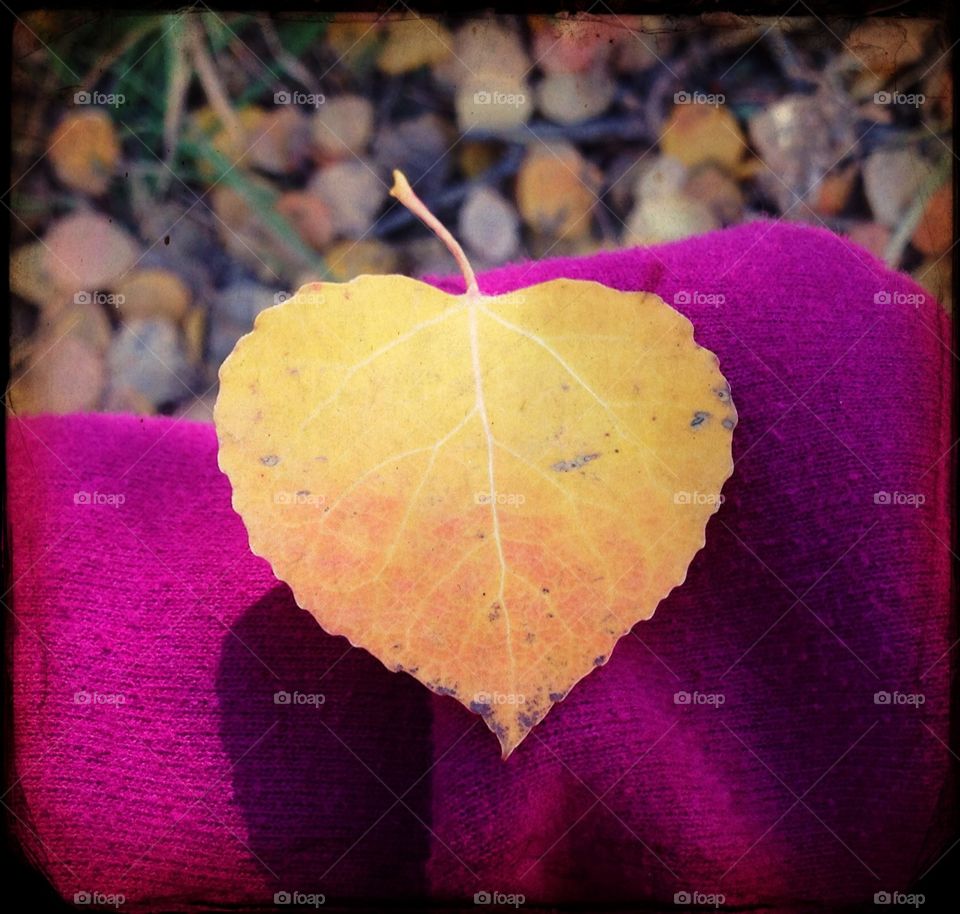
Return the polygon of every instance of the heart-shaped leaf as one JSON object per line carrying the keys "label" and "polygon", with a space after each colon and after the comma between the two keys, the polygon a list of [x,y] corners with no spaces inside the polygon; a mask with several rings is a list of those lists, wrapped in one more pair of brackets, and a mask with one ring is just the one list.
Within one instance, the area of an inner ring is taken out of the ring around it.
{"label": "heart-shaped leaf", "polygon": [[593,282],[559,279],[500,296],[482,295],[460,247],[424,208],[398,173],[393,193],[431,225],[452,249],[467,277],[467,292],[457,297],[404,276],[360,276],[349,282],[307,284],[292,298],[263,312],[223,365],[215,413],[220,465],[233,485],[233,504],[247,526],[252,551],[263,557],[325,629],[369,650],[391,670],[406,671],[440,694],[451,695],[484,718],[507,756],[575,683],[608,659],[617,641],[683,580],[732,469],[731,444],[736,412],[715,355],[695,344],[691,322],[651,293],[622,293]]}

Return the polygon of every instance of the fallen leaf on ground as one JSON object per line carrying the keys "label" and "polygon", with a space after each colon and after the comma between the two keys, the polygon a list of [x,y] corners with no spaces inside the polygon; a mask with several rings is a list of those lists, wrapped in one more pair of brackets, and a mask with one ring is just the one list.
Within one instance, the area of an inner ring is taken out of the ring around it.
{"label": "fallen leaf on ground", "polygon": [[928,201],[910,242],[925,256],[935,256],[945,253],[952,243],[952,223],[953,189],[950,183],[943,185],[934,192]]}
{"label": "fallen leaf on ground", "polygon": [[559,237],[580,238],[590,233],[591,227],[590,215],[597,200],[596,193],[601,181],[600,173],[571,145],[562,142],[535,146],[528,151],[517,177],[517,200],[520,213],[526,223],[536,232]]}
{"label": "fallen leaf on ground", "polygon": [[464,252],[395,171],[392,193],[443,238],[463,270],[467,291],[458,297],[404,276],[360,276],[347,283],[306,284],[292,299],[259,313],[253,332],[242,338],[222,366],[215,415],[221,468],[232,481],[234,507],[246,524],[253,553],[264,557],[325,629],[369,650],[391,670],[407,672],[439,694],[452,696],[481,717],[498,738],[505,758],[578,681],[608,660],[618,640],[683,581],[733,468],[730,445],[737,415],[715,355],[696,344],[691,323],[654,294],[619,292],[594,282],[559,279],[499,296],[482,296]]}
{"label": "fallen leaf on ground", "polygon": [[729,169],[735,168],[746,151],[746,144],[736,117],[724,106],[696,103],[692,104],[677,104],[665,123],[660,138],[660,149],[665,154],[675,157],[690,168],[712,160]]}
{"label": "fallen leaf on ground", "polygon": [[389,23],[387,40],[378,59],[378,65],[381,71],[388,75],[395,76],[410,72],[424,66],[435,66],[449,59],[453,52],[454,37],[437,19],[417,17],[397,20]]}
{"label": "fallen leaf on ground", "polygon": [[47,155],[60,181],[69,187],[92,196],[99,196],[105,192],[116,169],[120,155],[120,146],[113,123],[107,114],[98,110],[72,111],[60,123],[51,136]]}
{"label": "fallen leaf on ground", "polygon": [[192,299],[192,294],[184,282],[175,274],[167,270],[156,268],[132,270],[116,287],[116,310],[126,319],[153,317],[157,316],[178,320],[185,315]]}

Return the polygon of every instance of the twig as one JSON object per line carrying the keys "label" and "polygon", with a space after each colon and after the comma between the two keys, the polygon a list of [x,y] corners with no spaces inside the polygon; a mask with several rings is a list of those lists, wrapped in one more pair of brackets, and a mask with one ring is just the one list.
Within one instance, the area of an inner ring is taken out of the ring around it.
{"label": "twig", "polygon": [[221,82],[215,65],[204,43],[204,36],[196,19],[188,22],[188,38],[194,66],[208,100],[223,124],[234,137],[240,137],[244,134],[241,125],[230,103],[225,90]]}
{"label": "twig", "polygon": [[178,144],[186,97],[192,77],[192,73],[188,65],[185,47],[185,36],[182,22],[178,23],[167,35],[168,58],[167,63],[168,80],[163,119],[163,162],[169,168],[161,173],[157,190],[161,195],[165,193],[173,176],[171,166]]}
{"label": "twig", "polygon": [[514,143],[528,143],[534,138],[546,141],[560,139],[584,143],[598,143],[616,140],[636,140],[653,141],[646,125],[638,114],[628,117],[614,117],[599,119],[578,124],[564,125],[542,122],[503,129],[491,128],[471,128],[465,131],[464,138],[470,140],[483,140],[492,139]]}
{"label": "twig", "polygon": [[276,62],[285,72],[296,80],[305,88],[312,91],[315,87],[316,80],[302,63],[285,49],[271,20],[265,19],[259,21],[264,38]]}

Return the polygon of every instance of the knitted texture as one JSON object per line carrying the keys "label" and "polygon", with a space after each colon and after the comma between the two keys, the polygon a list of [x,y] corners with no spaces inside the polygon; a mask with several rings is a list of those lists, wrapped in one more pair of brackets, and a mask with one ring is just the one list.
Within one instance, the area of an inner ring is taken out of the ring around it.
{"label": "knitted texture", "polygon": [[[527,905],[672,905],[676,895],[723,895],[727,906],[852,902],[904,888],[945,850],[950,625],[949,326],[941,308],[908,279],[825,230],[759,222],[664,246],[510,266],[480,276],[480,290],[491,295],[558,277],[594,280],[621,290],[653,290],[692,319],[698,343],[717,353],[738,410],[733,477],[684,584],[617,646],[609,663],[580,682],[506,762],[480,719],[321,629],[249,550],[243,524],[231,508],[229,483],[217,468],[214,429],[184,421],[101,415],[12,419],[8,425],[8,489],[13,561],[8,652],[12,668],[14,786],[6,795],[18,840],[61,894],[124,895],[125,908],[271,905],[277,892],[325,895],[326,903],[401,898],[470,904],[476,892],[521,893]],[[462,279],[436,284],[462,290]]]}

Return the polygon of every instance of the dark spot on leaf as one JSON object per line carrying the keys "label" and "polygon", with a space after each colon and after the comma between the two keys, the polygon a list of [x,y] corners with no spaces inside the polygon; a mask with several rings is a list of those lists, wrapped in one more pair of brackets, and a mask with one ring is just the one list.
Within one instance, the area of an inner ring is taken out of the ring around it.
{"label": "dark spot on leaf", "polygon": [[528,730],[532,729],[539,721],[543,716],[536,711],[531,713],[524,712],[520,712],[517,717],[518,722],[523,729]]}
{"label": "dark spot on leaf", "polygon": [[721,388],[715,388],[714,391],[718,398],[722,401],[728,401],[730,397],[729,390]]}
{"label": "dark spot on leaf", "polygon": [[545,587],[541,587],[541,592],[545,594],[549,594],[550,592],[549,588]]}
{"label": "dark spot on leaf", "polygon": [[472,701],[469,706],[469,708],[472,712],[485,717],[492,713],[491,704],[477,701]]}
{"label": "dark spot on leaf", "polygon": [[565,693],[554,692],[550,692],[549,697],[550,701],[555,703],[561,701],[565,697]]}
{"label": "dark spot on leaf", "polygon": [[442,696],[456,696],[456,690],[445,686],[438,686],[434,686],[434,691],[438,694]]}
{"label": "dark spot on leaf", "polygon": [[694,412],[693,418],[690,423],[691,427],[698,427],[708,419],[710,415],[709,413],[702,411]]}
{"label": "dark spot on leaf", "polygon": [[532,632],[527,632],[525,636],[526,643],[533,643],[536,639],[536,635]]}
{"label": "dark spot on leaf", "polygon": [[596,667],[602,665],[607,661],[607,657],[603,655],[599,655],[594,659],[593,664]]}
{"label": "dark spot on leaf", "polygon": [[562,460],[555,463],[550,468],[559,472],[569,472],[576,469],[579,469],[588,463],[600,457],[599,453],[579,455],[570,460]]}
{"label": "dark spot on leaf", "polygon": [[298,498],[306,498],[311,494],[309,490],[301,490],[296,493]]}
{"label": "dark spot on leaf", "polygon": [[725,429],[732,430],[735,426],[735,422],[731,419],[727,418],[722,421],[722,425]]}
{"label": "dark spot on leaf", "polygon": [[264,465],[268,467],[272,467],[276,466],[279,462],[279,457],[276,455],[268,455],[260,458],[260,462]]}

